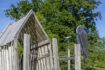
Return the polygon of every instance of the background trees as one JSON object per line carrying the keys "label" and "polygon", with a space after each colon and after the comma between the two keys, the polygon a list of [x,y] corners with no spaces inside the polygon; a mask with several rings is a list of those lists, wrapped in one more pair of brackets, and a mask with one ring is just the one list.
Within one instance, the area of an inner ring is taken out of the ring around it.
{"label": "background trees", "polygon": [[[85,29],[88,35],[89,45],[89,58],[87,62],[86,63],[82,63],[83,66],[82,66],[84,70],[99,70],[105,68],[105,66],[104,61],[101,60],[105,58],[104,56],[103,56],[105,52],[104,48],[105,44],[105,39],[100,39],[96,28],[96,23],[94,22],[98,19],[96,18],[101,18],[101,16],[99,12],[94,12],[94,11],[98,6],[100,3],[100,1],[96,0],[35,0],[27,1],[29,0],[25,0],[21,1],[15,5],[11,5],[10,9],[5,10],[5,14],[9,17],[15,20],[17,20],[21,18],[31,9],[33,9],[34,10],[37,17],[38,17],[44,28],[48,34],[50,38],[54,37],[58,38],[59,46],[59,51],[60,49],[59,55],[66,55],[67,53],[67,42],[63,41],[64,37],[70,36],[71,37],[70,42],[69,44],[71,49],[71,54],[73,51],[73,44],[75,43],[76,35],[75,31],[77,26],[80,25],[84,25],[85,27]],[[61,62],[61,67],[66,70],[67,67],[66,62]],[[71,66],[73,69],[73,65]],[[73,64],[73,60],[72,63]]]}

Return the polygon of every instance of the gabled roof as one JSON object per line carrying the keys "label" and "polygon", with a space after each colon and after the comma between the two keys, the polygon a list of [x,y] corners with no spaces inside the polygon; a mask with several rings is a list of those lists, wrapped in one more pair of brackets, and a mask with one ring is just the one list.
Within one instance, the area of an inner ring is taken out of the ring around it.
{"label": "gabled roof", "polygon": [[[48,40],[48,37],[46,33],[40,23],[32,10],[27,14],[27,15],[15,23],[13,24],[8,25],[8,26],[5,30],[0,37],[0,46],[6,45],[8,43],[12,41],[16,38],[17,38],[18,35],[21,30],[24,26],[28,20],[30,16],[34,16],[34,18],[36,21],[36,23],[35,23],[38,27],[36,28],[39,28],[43,34],[43,37],[47,39],[45,40]],[[38,34],[39,36],[39,33]]]}

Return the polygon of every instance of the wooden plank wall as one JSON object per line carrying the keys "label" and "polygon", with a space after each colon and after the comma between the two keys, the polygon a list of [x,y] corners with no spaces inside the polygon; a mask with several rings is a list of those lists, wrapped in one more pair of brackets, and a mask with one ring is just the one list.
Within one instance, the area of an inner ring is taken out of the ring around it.
{"label": "wooden plank wall", "polygon": [[18,55],[16,55],[17,51],[16,53],[16,48],[14,48],[13,44],[8,45],[10,46],[4,46],[0,47],[0,70],[18,70],[17,67],[17,61],[15,57]]}
{"label": "wooden plank wall", "polygon": [[36,70],[60,70],[59,62],[58,51],[57,39],[54,38],[52,43],[53,43],[53,46],[51,46],[51,44],[48,44],[43,46],[39,48],[38,47],[38,52],[37,65]]}
{"label": "wooden plank wall", "polygon": [[[37,53],[38,53],[36,65],[35,69],[34,69],[34,68],[30,70],[34,70],[36,69],[37,70],[60,70],[59,61],[58,53],[58,49],[57,40],[55,39],[52,40],[53,44],[52,47],[50,43],[45,45],[43,45],[36,50],[38,50]],[[14,44],[12,43],[7,46],[4,46],[0,47],[0,70],[19,70],[19,68],[18,63],[19,65],[18,59],[17,46],[16,48],[17,44],[16,42],[17,42],[15,39]],[[81,70],[81,49],[80,44],[75,44],[75,70]],[[69,53],[68,56],[70,57]],[[70,52],[71,51],[67,52],[70,53]],[[32,68],[34,65],[33,63],[33,65]],[[70,70],[69,68],[68,70]]]}
{"label": "wooden plank wall", "polygon": [[[34,70],[36,69],[36,70],[58,70],[59,67],[56,67],[59,66],[59,62],[58,51],[57,47],[58,48],[57,44],[57,40],[55,39],[54,38],[53,43],[55,45],[51,46],[51,43],[49,43],[45,45],[43,45],[37,49],[38,57],[37,55],[37,60],[35,67],[34,64],[30,66],[32,66],[33,69],[30,70]],[[9,44],[9,46],[6,46],[0,47],[0,70],[19,70],[19,65],[18,67],[19,64],[18,59],[17,46],[16,48],[17,44],[16,42],[17,42],[15,39],[14,43]],[[34,66],[35,68],[35,69],[33,67]],[[56,62],[57,64],[55,64]],[[58,65],[56,66],[54,65]]]}
{"label": "wooden plank wall", "polygon": [[51,45],[49,44],[47,45],[46,45],[42,47],[39,48],[38,51],[37,64],[36,70],[53,70],[53,61],[52,54],[49,52],[52,52]]}

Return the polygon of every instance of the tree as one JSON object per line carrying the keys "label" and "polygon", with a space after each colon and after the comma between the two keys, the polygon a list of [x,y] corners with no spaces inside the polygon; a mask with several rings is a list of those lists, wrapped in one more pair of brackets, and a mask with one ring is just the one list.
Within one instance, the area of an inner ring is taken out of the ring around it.
{"label": "tree", "polygon": [[32,0],[32,2],[30,2],[27,0],[22,0],[18,3],[17,4],[17,5],[12,4],[10,8],[10,9],[5,10],[6,13],[5,14],[9,17],[13,19],[17,20],[24,16],[27,12],[29,12],[30,9],[33,9],[36,13],[40,7],[40,6],[42,2],[42,0]]}
{"label": "tree", "polygon": [[[11,5],[11,8],[6,10],[6,15],[16,20],[20,19],[22,17],[31,9],[33,9],[36,13],[37,16],[41,22],[51,39],[53,37],[57,37],[59,41],[58,41],[60,46],[59,47],[60,51],[59,55],[63,55],[67,53],[67,46],[66,48],[67,44],[67,43],[62,40],[60,40],[67,36],[71,36],[70,42],[71,41],[69,45],[72,46],[73,46],[73,43],[75,43],[76,35],[75,31],[77,26],[80,25],[84,25],[89,37],[89,50],[93,49],[93,51],[90,51],[90,53],[95,54],[95,57],[97,57],[96,54],[98,53],[95,53],[96,49],[94,49],[95,45],[94,43],[98,43],[97,40],[100,39],[97,32],[96,31],[96,25],[95,21],[99,16],[100,18],[100,13],[98,12],[93,12],[98,6],[100,3],[100,1],[96,0],[32,0],[31,2],[27,0],[25,1],[21,1],[15,5]],[[91,70],[94,69],[94,66],[90,68],[89,66],[91,65],[87,65],[87,67],[84,63],[85,67],[84,69]],[[92,58],[88,58],[90,59],[88,60],[92,62],[88,62],[89,64],[94,63],[92,60]],[[73,47],[71,47],[69,48],[73,49]],[[62,62],[60,63],[64,63],[66,62]],[[72,52],[71,53],[74,51],[72,49]],[[89,55],[92,56],[94,55]],[[98,59],[97,61],[99,62]],[[67,69],[67,64],[66,67]],[[93,52],[94,50],[94,53]]]}
{"label": "tree", "polygon": [[[86,1],[88,0],[43,0],[45,1],[41,0],[32,0],[32,2],[30,2],[26,0],[27,1],[21,1],[16,5],[12,5],[11,8],[6,10],[6,15],[17,20],[23,16],[31,9],[32,9],[42,17],[44,17],[45,21],[46,22],[42,24],[45,25],[45,29],[49,30],[50,31],[54,34],[59,34],[60,38],[63,38],[64,36],[68,36],[72,34],[73,39],[74,39],[75,31],[76,27],[81,24],[84,25],[85,25],[87,32],[91,32],[95,30],[96,29],[95,24],[95,19],[100,15],[99,12],[94,13],[93,11],[100,3],[99,1],[93,0],[92,1],[90,0]],[[54,30],[53,25],[55,28],[56,30]],[[63,30],[61,31],[59,31],[59,30]],[[53,26],[51,26],[52,24]],[[58,29],[58,31],[57,33],[57,31]],[[67,29],[69,30],[66,30]]]}

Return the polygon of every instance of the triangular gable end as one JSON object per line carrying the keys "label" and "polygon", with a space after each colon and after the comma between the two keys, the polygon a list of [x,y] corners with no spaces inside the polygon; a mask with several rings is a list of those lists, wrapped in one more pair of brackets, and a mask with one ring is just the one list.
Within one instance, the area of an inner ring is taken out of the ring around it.
{"label": "triangular gable end", "polygon": [[[48,36],[41,24],[36,16],[34,11],[32,10],[31,9],[25,17],[25,19],[23,23],[18,31],[15,35],[14,38],[15,38],[19,37],[17,36],[21,30],[25,25],[28,20],[29,20],[31,16],[34,16],[34,18],[36,22],[36,24],[35,22],[36,26],[39,26],[36,28],[40,28],[39,29],[43,34],[44,38],[46,38],[46,40],[49,40]],[[41,34],[40,33],[40,35],[41,35]]]}
{"label": "triangular gable end", "polygon": [[[2,36],[0,38],[0,46],[7,45],[5,44],[9,43],[17,38],[18,38],[19,34],[24,26],[25,26],[26,22],[30,19],[31,16],[34,16],[34,19],[36,23],[35,23],[37,27],[36,31],[37,30],[38,37],[39,36],[43,36],[44,37],[43,41],[46,40],[50,41],[49,40],[47,33],[44,31],[44,29],[35,15],[35,14],[31,9],[28,14],[24,17],[15,23],[9,26],[5,31],[6,32],[3,32]],[[38,32],[40,30],[41,33]],[[43,35],[41,35],[41,34],[42,34]]]}

